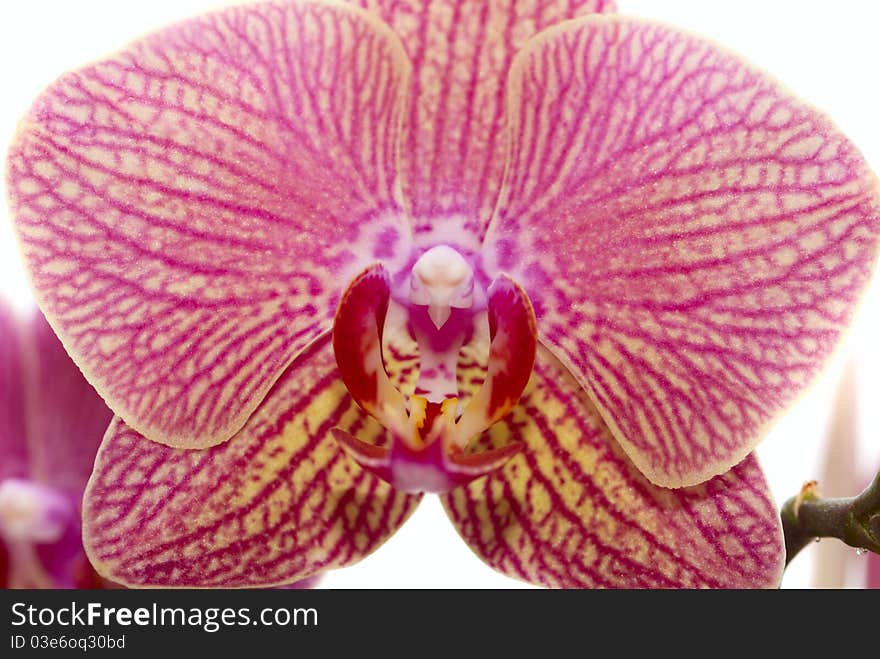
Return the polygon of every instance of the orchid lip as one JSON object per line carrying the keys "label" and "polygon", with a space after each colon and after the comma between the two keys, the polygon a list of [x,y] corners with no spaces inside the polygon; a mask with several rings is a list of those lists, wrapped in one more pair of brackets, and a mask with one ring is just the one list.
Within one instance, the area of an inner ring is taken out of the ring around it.
{"label": "orchid lip", "polygon": [[[487,289],[490,343],[488,367],[483,385],[463,409],[459,405],[455,382],[458,354],[465,336],[476,328],[476,311],[470,313],[463,300],[474,293],[473,269],[457,252],[445,245],[428,250],[413,268],[413,281],[418,280],[409,306],[409,322],[419,348],[420,370],[416,393],[407,400],[389,379],[382,353],[382,336],[391,293],[389,272],[380,264],[369,267],[354,280],[342,297],[334,322],[333,345],[341,377],[355,401],[386,428],[389,440],[385,446],[373,445],[337,428],[334,435],[352,459],[404,492],[445,492],[496,469],[522,449],[517,444],[476,453],[468,452],[468,444],[513,409],[528,382],[536,354],[536,324],[533,308],[524,290],[505,274],[498,277]],[[456,315],[456,323],[437,323],[428,308],[426,320],[422,294],[434,286],[464,292],[456,299],[449,295],[446,300],[465,312]]]}
{"label": "orchid lip", "polygon": [[[411,493],[428,492],[441,494],[488,474],[500,467],[523,449],[524,445],[518,442],[479,453],[466,453],[439,433],[435,433],[435,440],[418,447],[412,447],[408,442],[396,437],[392,438],[389,446],[377,446],[363,441],[339,428],[333,428],[332,433],[347,454],[363,467],[403,492]],[[455,399],[448,399],[447,403],[456,403]]]}

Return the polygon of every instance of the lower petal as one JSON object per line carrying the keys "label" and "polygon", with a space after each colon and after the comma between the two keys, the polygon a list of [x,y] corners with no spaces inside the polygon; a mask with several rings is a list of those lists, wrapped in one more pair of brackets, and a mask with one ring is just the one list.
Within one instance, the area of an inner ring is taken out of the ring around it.
{"label": "lower petal", "polygon": [[251,587],[282,585],[358,561],[382,544],[411,514],[421,497],[401,494],[354,463],[343,453],[329,431],[335,427],[362,434],[382,430],[353,403],[337,374],[328,336],[289,367],[242,430],[225,444],[205,450],[179,450],[148,441],[116,418],[103,443],[84,501],[84,540],[91,560],[100,574],[129,586]]}
{"label": "lower petal", "polygon": [[484,440],[490,443],[525,442],[528,448],[494,473],[446,495],[442,500],[452,521],[469,546],[489,565],[510,576],[551,587],[674,588],[709,587],[732,588],[777,586],[782,576],[784,554],[780,520],[757,461],[751,456],[726,473],[695,487],[671,490],[652,485],[623,453],[578,383],[546,350],[540,349],[532,382],[514,412],[491,429]]}

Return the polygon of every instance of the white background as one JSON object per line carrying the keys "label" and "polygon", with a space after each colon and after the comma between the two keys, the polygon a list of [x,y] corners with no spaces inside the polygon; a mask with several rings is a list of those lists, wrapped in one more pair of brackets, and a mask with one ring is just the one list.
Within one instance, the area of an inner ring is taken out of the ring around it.
{"label": "white background", "polygon": [[[618,0],[620,13],[653,18],[704,35],[737,52],[775,76],[803,98],[830,114],[841,129],[859,146],[875,170],[880,172],[880,90],[877,71],[880,61],[880,4],[869,0],[806,1],[784,0]],[[0,150],[4,153],[18,121],[39,91],[62,73],[116,50],[137,36],[171,22],[226,3],[209,0],[159,0],[124,2],[117,0],[33,1],[0,2],[0,95]],[[758,451],[778,502],[795,493],[804,479],[822,476],[827,418],[837,377],[846,356],[854,353],[861,405],[859,443],[852,477],[840,483],[823,482],[830,494],[855,494],[869,475],[870,466],[880,466],[880,412],[876,409],[880,387],[880,350],[876,347],[880,326],[880,294],[875,283],[848,341],[829,371],[780,422]],[[322,582],[325,587],[472,587],[504,588],[524,585],[495,573],[480,562],[460,541],[435,498],[429,497],[403,529],[376,553],[354,567],[332,573]],[[844,559],[850,564],[845,581],[834,581],[839,585],[857,585],[864,561],[851,549],[839,549],[826,540],[798,557],[786,574],[783,587],[801,587],[815,583],[814,558],[817,548],[830,553],[823,559],[825,566]],[[0,293],[24,309],[30,298],[9,227],[7,207],[0,202]]]}

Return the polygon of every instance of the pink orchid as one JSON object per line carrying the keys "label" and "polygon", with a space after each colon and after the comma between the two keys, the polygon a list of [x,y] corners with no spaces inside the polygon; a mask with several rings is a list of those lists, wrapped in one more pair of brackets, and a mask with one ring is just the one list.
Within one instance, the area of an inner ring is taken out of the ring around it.
{"label": "pink orchid", "polygon": [[730,54],[671,28],[612,14],[614,4],[601,0],[538,3],[364,0],[360,3],[286,2],[248,5],[190,20],[137,42],[117,56],[61,78],[34,104],[9,154],[9,185],[15,224],[40,305],[74,359],[117,415],[104,439],[85,498],[84,528],[87,551],[99,572],[127,585],[268,586],[354,563],[378,547],[408,518],[426,491],[439,492],[453,524],[475,553],[503,573],[552,587],[777,586],[784,565],[780,521],[752,448],[823,365],[852,314],[876,261],[880,216],[877,181],[856,149],[821,115]]}
{"label": "pink orchid", "polygon": [[0,588],[90,588],[106,585],[91,568],[82,545],[80,525],[81,498],[104,432],[112,417],[111,412],[69,358],[43,317],[35,311],[26,321],[22,321],[0,303],[0,482]]}

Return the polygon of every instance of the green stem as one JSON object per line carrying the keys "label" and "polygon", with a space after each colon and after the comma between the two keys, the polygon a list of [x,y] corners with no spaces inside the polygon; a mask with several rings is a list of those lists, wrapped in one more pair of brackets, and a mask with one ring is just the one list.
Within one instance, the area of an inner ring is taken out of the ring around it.
{"label": "green stem", "polygon": [[782,508],[781,513],[786,552],[786,566],[810,542],[818,538],[835,537],[850,546],[880,554],[880,472],[862,493],[855,497],[835,499],[822,499],[815,491],[815,483],[806,484],[799,495],[788,500]]}

